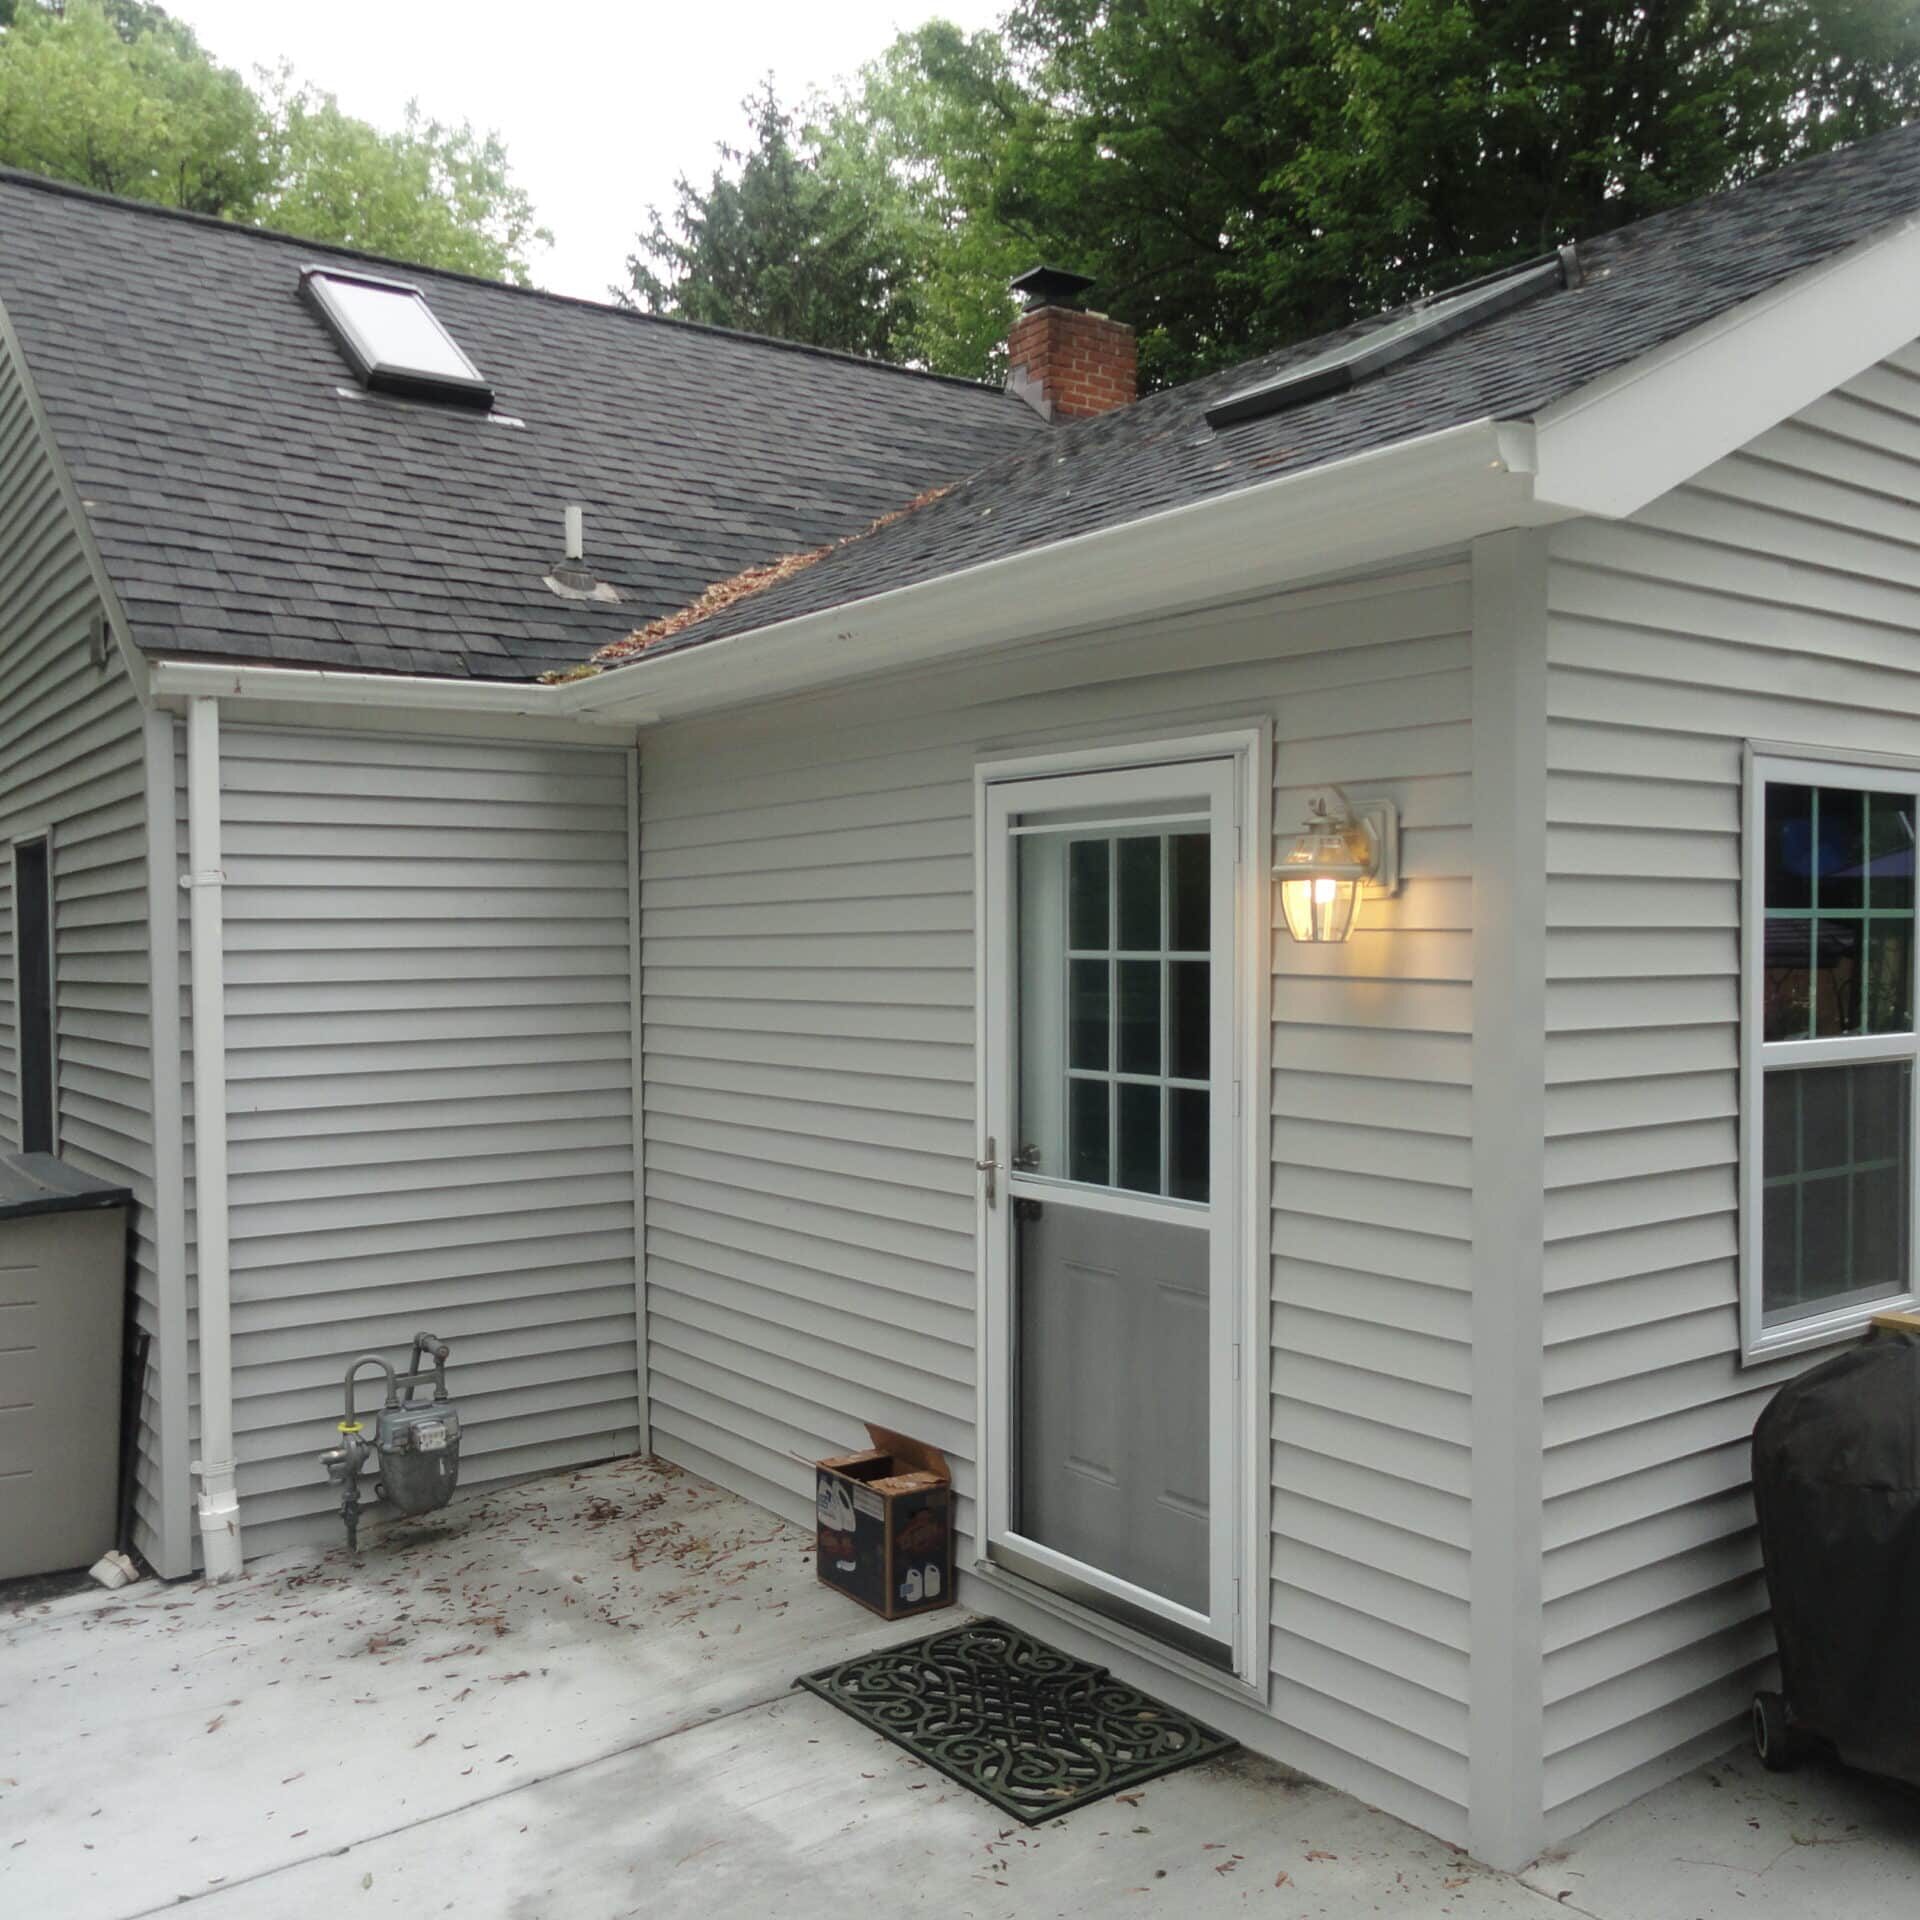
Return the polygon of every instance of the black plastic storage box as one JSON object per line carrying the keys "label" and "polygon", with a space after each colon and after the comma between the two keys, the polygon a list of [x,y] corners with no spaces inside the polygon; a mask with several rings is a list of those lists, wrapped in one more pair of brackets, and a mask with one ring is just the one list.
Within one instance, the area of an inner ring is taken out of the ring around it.
{"label": "black plastic storage box", "polygon": [[1792,1764],[1806,1735],[1829,1743],[1845,1763],[1920,1786],[1920,1664],[1912,1653],[1920,1612],[1920,1316],[1888,1315],[1876,1320],[1870,1339],[1784,1386],[1760,1416],[1753,1439],[1753,1481],[1764,1563],[1779,1651],[1783,1692],[1758,1694],[1753,1709],[1755,1746],[1763,1764],[1778,1771]]}

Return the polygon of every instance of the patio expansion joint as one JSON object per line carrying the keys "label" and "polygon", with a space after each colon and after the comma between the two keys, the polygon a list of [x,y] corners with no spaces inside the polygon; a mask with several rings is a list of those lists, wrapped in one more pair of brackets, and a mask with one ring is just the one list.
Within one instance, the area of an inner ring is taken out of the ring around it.
{"label": "patio expansion joint", "polygon": [[343,1858],[373,1843],[432,1826],[541,1785],[572,1776],[593,1767],[659,1746],[676,1738],[791,1699],[813,1699],[789,1686],[732,1706],[700,1714],[641,1739],[606,1749],[573,1763],[520,1779],[452,1807],[357,1836],[339,1846],[327,1847],[190,1892],[180,1893],[123,1916],[123,1920],[147,1920],[240,1887],[260,1883],[327,1859]]}

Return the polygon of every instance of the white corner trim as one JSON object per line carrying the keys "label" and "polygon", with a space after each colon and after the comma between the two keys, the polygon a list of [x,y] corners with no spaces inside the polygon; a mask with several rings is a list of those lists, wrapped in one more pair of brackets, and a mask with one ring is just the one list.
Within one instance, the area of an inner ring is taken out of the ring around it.
{"label": "white corner trim", "polygon": [[1608,517],[1629,515],[1920,336],[1920,222],[1909,219],[1737,305],[1715,319],[1609,373],[1542,410],[1534,424],[1534,494],[1540,506]]}
{"label": "white corner trim", "polygon": [[1473,548],[1472,731],[1472,1349],[1468,1841],[1474,1856],[1504,1871],[1522,1866],[1545,1843],[1543,1670],[1546,802],[1548,563],[1545,534],[1516,530],[1481,540]]}

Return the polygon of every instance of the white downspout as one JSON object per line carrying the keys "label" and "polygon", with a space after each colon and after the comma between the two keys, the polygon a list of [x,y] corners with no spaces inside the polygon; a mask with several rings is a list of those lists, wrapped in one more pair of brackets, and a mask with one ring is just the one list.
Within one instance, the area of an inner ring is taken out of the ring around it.
{"label": "white downspout", "polygon": [[233,1578],[242,1570],[242,1546],[235,1478],[230,1333],[230,1294],[220,795],[219,713],[217,699],[198,696],[188,706],[188,808],[192,1030],[196,1249],[201,1458],[192,1465],[200,1480],[199,1519],[206,1579],[215,1582]]}

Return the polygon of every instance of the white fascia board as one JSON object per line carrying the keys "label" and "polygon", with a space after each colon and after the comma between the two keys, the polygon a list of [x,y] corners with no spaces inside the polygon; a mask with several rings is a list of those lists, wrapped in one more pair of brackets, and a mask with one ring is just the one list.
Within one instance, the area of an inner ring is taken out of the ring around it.
{"label": "white fascia board", "polygon": [[533,681],[513,682],[476,681],[449,676],[414,676],[161,658],[150,663],[150,690],[155,706],[180,712],[195,698],[215,698],[227,704],[230,718],[262,724],[396,726],[412,713],[467,732],[498,722],[506,732],[518,733],[526,721],[538,722],[541,737],[630,745],[633,721],[568,711],[559,698],[564,688]]}
{"label": "white fascia board", "polygon": [[1534,421],[1534,496],[1542,507],[1610,518],[1628,516],[1920,336],[1920,222],[1910,220],[1865,240],[1542,409]]}
{"label": "white fascia board", "polygon": [[218,663],[161,657],[151,663],[151,689],[156,698],[174,706],[200,696],[236,701],[311,702],[316,704],[505,713],[551,713],[553,689],[536,682],[475,681],[449,676],[394,675],[313,668]]}
{"label": "white fascia board", "polygon": [[1527,427],[1483,419],[1339,462],[1130,521],[847,604],[641,660],[558,688],[559,710],[646,723],[867,677],[871,674],[1218,601],[1464,543],[1488,531],[1566,517],[1536,509],[1530,483],[1531,435]]}

